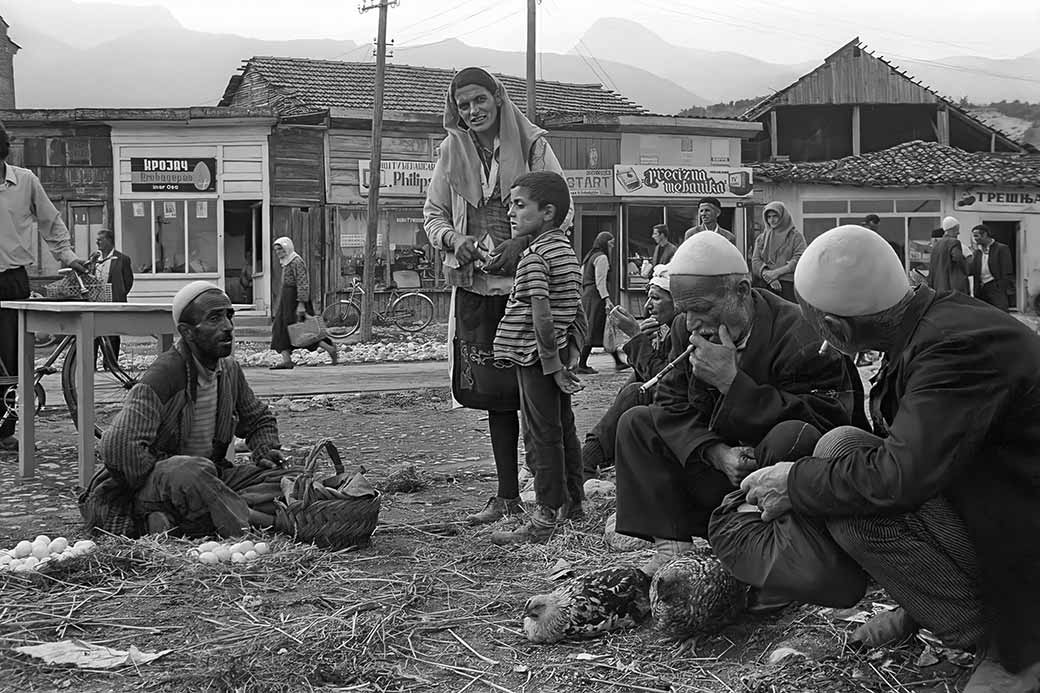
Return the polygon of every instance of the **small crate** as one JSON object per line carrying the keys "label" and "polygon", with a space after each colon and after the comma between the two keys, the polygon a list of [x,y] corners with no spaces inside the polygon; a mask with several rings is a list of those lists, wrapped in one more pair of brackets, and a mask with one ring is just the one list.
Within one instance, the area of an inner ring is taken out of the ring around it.
{"label": "small crate", "polygon": [[[79,282],[76,276],[70,273],[58,280],[44,286],[45,293],[48,298],[75,301],[104,302],[112,302],[112,284],[103,282],[90,275],[79,275]],[[82,293],[85,287],[87,294]],[[82,280],[83,287],[79,286]]]}

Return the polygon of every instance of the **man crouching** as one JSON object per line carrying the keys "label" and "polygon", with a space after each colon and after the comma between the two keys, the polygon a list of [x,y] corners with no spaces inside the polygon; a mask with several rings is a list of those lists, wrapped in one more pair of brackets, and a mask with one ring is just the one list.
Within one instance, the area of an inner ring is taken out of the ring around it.
{"label": "man crouching", "polygon": [[[78,501],[87,526],[133,537],[167,530],[192,537],[216,533],[224,537],[240,534],[252,524],[270,524],[270,519],[252,510],[237,491],[264,481],[277,485],[282,459],[275,416],[252,392],[238,363],[230,356],[233,348],[233,307],[227,295],[214,284],[197,280],[181,289],[173,300],[173,318],[181,339],[156,359],[130,391],[122,409],[102,438],[99,449],[103,464]],[[233,465],[226,460],[227,449],[236,435],[245,439],[252,453],[254,464]]]}

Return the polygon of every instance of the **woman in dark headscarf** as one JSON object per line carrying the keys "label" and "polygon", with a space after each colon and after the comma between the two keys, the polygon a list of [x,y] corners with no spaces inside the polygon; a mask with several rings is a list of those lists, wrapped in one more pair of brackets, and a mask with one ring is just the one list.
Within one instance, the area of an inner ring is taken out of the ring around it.
{"label": "woman in dark headscarf", "polygon": [[[596,237],[592,246],[582,259],[582,289],[581,302],[588,320],[588,336],[576,372],[580,374],[593,374],[597,372],[588,365],[587,361],[593,346],[603,346],[604,331],[606,324],[606,316],[615,306],[609,294],[609,287],[613,282],[613,272],[610,260],[615,244],[614,236],[608,232],[601,232]],[[618,371],[628,367],[616,351],[611,351]]]}
{"label": "woman in dark headscarf", "polygon": [[[447,93],[443,124],[448,136],[443,140],[424,206],[424,225],[432,245],[445,251],[445,276],[453,291],[449,328],[449,364],[453,397],[457,405],[489,411],[489,427],[498,478],[498,491],[483,510],[467,517],[472,524],[485,524],[522,511],[518,482],[519,398],[516,370],[510,363],[493,359],[493,340],[512,286],[516,263],[530,238],[513,239],[507,214],[511,183],[528,171],[547,170],[562,173],[562,167],[545,138],[546,131],[531,123],[510,99],[503,85],[487,71],[472,67],[461,70],[454,77]],[[580,478],[575,509],[580,509]],[[570,213],[562,226],[569,227]]]}
{"label": "woman in dark headscarf", "polygon": [[757,284],[766,287],[790,301],[796,301],[794,286],[794,273],[798,260],[805,251],[806,243],[803,235],[794,225],[790,214],[783,203],[775,201],[766,205],[763,214],[766,230],[756,238],[751,259],[752,274]]}

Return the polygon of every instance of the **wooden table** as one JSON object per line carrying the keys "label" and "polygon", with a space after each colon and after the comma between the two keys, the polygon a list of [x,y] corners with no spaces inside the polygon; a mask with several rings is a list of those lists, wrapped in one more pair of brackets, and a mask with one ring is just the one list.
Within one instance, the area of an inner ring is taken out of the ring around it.
{"label": "wooden table", "polygon": [[19,343],[18,385],[19,391],[19,470],[22,478],[32,478],[35,470],[35,406],[34,387],[35,349],[34,332],[76,336],[76,371],[79,485],[85,488],[94,473],[95,437],[94,371],[95,367],[94,340],[98,335],[159,336],[161,351],[172,345],[174,329],[171,305],[138,303],[108,303],[22,300],[1,302],[0,307],[19,311]]}

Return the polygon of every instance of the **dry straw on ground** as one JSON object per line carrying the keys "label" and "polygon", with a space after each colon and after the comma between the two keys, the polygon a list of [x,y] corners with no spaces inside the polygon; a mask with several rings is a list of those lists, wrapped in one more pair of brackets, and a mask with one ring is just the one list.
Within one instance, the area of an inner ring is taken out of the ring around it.
{"label": "dry straw on ground", "polygon": [[[379,526],[368,549],[331,553],[268,536],[273,552],[247,564],[207,566],[190,559],[188,551],[195,543],[161,536],[136,540],[103,536],[98,551],[46,575],[0,574],[0,652],[0,690],[48,690],[95,691],[122,690],[271,692],[321,689],[347,691],[755,691],[948,691],[961,669],[939,665],[924,671],[915,666],[921,643],[856,656],[844,646],[845,626],[811,608],[791,611],[778,619],[750,620],[700,644],[699,652],[678,656],[675,645],[660,641],[649,627],[592,641],[538,647],[523,640],[519,613],[528,595],[553,590],[552,569],[563,558],[578,572],[619,563],[638,564],[646,555],[607,553],[602,544],[602,525],[614,502],[597,500],[585,521],[567,525],[549,544],[506,549],[489,545],[486,529],[475,530],[454,522]],[[73,637],[122,649],[173,650],[169,655],[137,669],[94,672],[45,665],[12,652],[11,647]],[[768,655],[783,644],[800,653],[774,665],[766,663]]]}

